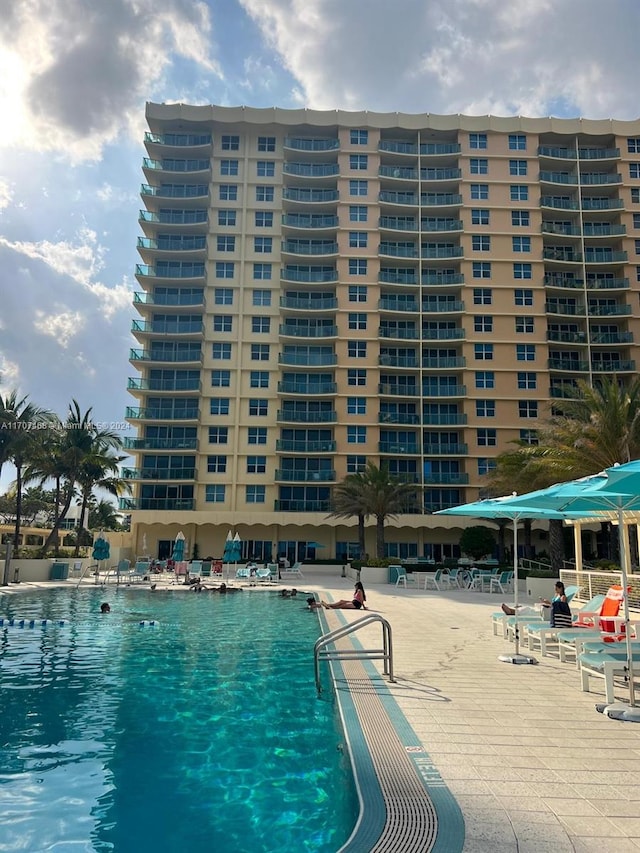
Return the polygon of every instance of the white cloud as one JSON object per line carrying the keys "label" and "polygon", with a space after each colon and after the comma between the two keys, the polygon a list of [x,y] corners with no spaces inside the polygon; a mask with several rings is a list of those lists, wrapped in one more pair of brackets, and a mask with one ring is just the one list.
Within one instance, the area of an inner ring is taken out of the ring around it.
{"label": "white cloud", "polygon": [[36,310],[33,324],[36,330],[55,339],[58,344],[66,350],[70,342],[83,328],[85,323],[82,315],[78,312],[63,311],[57,314],[51,314],[40,309]]}
{"label": "white cloud", "polygon": [[18,387],[20,383],[20,372],[18,364],[7,357],[0,351],[0,388],[10,389]]}
{"label": "white cloud", "polygon": [[13,190],[9,183],[4,178],[0,177],[0,210],[1,210],[9,206],[13,198]]}

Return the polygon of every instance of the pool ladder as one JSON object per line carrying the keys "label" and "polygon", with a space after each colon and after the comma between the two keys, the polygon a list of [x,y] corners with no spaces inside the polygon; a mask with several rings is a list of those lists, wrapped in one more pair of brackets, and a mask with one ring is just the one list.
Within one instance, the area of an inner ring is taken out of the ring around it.
{"label": "pool ladder", "polygon": [[[391,625],[387,620],[377,614],[370,614],[354,622],[336,629],[320,637],[314,645],[314,658],[315,680],[317,692],[321,693],[321,687],[319,671],[319,660],[383,660],[383,673],[388,676],[390,682],[395,683],[393,672],[393,653]],[[345,649],[327,648],[338,640],[347,636],[374,622],[380,623],[382,630],[382,648],[370,649]]]}

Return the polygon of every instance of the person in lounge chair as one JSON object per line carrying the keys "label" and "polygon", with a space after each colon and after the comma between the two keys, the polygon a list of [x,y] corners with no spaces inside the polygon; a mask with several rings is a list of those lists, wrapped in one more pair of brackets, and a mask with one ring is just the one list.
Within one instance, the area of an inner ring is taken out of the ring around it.
{"label": "person in lounge chair", "polygon": [[362,609],[366,609],[366,595],[362,584],[359,580],[355,585],[354,594],[352,600],[340,600],[331,604],[323,601],[320,604],[326,609],[354,609],[358,610]]}
{"label": "person in lounge chair", "polygon": [[[542,598],[538,600],[541,606],[551,608],[550,627],[570,627],[572,623],[571,613],[568,601],[565,592],[565,587],[563,582],[559,581],[555,583],[555,595],[551,600]],[[518,607],[518,616],[532,615],[536,613],[535,609],[528,606]],[[516,614],[516,609],[503,603],[501,606],[503,612],[507,615],[512,616]]]}

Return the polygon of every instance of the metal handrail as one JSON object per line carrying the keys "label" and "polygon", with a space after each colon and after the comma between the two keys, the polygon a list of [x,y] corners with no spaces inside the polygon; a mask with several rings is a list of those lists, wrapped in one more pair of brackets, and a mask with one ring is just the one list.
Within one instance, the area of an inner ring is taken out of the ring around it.
{"label": "metal handrail", "polygon": [[76,588],[79,588],[80,584],[87,574],[91,569],[99,570],[99,564],[95,563],[87,566],[82,571],[76,585]]}
{"label": "metal handrail", "polygon": [[[393,672],[393,654],[391,625],[387,620],[377,614],[370,614],[356,621],[325,634],[317,640],[314,646],[314,659],[315,681],[318,694],[322,692],[319,673],[319,659],[328,660],[384,660],[383,674],[388,675],[390,683],[395,683]],[[382,633],[383,647],[378,649],[357,649],[343,650],[326,648],[327,646],[373,622],[379,622],[382,627]]]}

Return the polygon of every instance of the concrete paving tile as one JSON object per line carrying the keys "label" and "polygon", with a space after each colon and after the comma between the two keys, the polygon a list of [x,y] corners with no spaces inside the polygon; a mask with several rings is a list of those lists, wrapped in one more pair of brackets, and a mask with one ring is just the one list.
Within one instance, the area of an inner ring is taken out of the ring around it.
{"label": "concrete paving tile", "polygon": [[[606,840],[601,838],[579,838],[573,840],[575,853],[606,853],[608,849]],[[640,848],[634,841],[623,838],[616,838],[612,848],[612,853],[636,853]]]}
{"label": "concrete paving tile", "polygon": [[611,817],[630,817],[634,818],[638,816],[639,811],[637,803],[628,800],[614,799],[600,799],[597,803],[596,807],[604,816]]}
{"label": "concrete paving tile", "polygon": [[504,795],[498,795],[497,799],[500,805],[508,811],[521,812],[534,812],[551,814],[549,808],[545,802],[540,798],[528,796]]}
{"label": "concrete paving tile", "polygon": [[612,838],[624,837],[625,833],[621,829],[618,824],[618,818],[614,821],[607,818],[602,818],[573,815],[558,816],[570,834],[579,837],[586,837],[591,838],[596,837],[600,838],[613,848],[611,841]]}
{"label": "concrete paving tile", "polygon": [[598,816],[602,814],[596,807],[587,801],[579,797],[563,799],[558,797],[550,798],[542,797],[553,813],[559,816],[568,816],[581,815]]}
{"label": "concrete paving tile", "polygon": [[636,816],[631,817],[623,816],[615,816],[615,824],[622,830],[623,834],[631,838],[640,839],[640,817]]}

